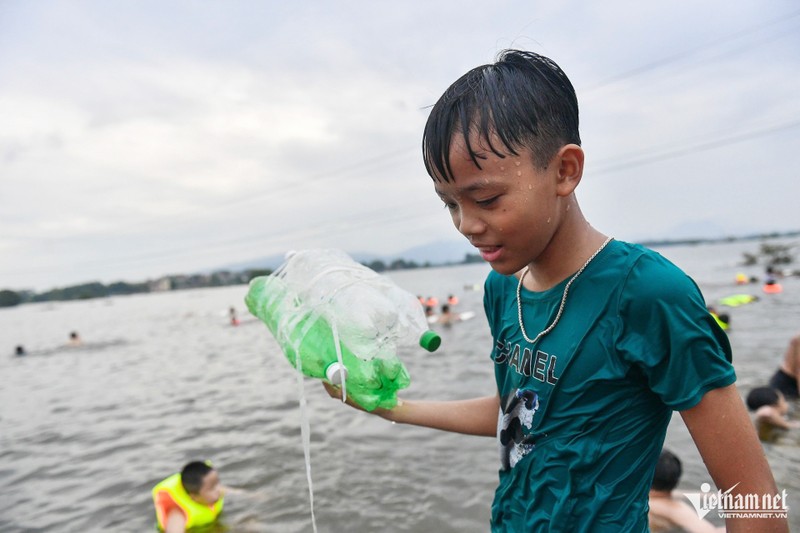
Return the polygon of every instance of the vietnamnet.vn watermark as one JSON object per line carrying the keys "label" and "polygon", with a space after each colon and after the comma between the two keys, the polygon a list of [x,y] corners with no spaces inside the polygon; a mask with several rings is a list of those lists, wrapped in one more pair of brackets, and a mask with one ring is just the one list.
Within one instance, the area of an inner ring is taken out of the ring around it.
{"label": "vietnamnet.vn watermark", "polygon": [[712,492],[709,483],[702,483],[700,493],[684,493],[697,512],[698,516],[702,519],[712,511],[716,511],[720,518],[788,518],[787,493],[785,489],[777,494],[731,494],[732,490],[736,487],[738,483],[724,492],[719,490]]}

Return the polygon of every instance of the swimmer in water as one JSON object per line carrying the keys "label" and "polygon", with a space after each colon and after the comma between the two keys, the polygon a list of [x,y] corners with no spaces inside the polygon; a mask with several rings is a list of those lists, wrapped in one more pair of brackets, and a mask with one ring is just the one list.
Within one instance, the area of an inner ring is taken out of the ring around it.
{"label": "swimmer in water", "polygon": [[699,517],[695,509],[686,501],[674,492],[682,474],[682,467],[680,459],[668,450],[662,450],[657,463],[649,495],[649,508],[648,519],[650,530],[654,532],[670,531],[676,528],[691,533],[705,533],[724,532],[726,528],[717,528],[711,523]]}
{"label": "swimmer in water", "polygon": [[79,335],[76,330],[69,333],[69,340],[68,345],[71,346],[80,346],[82,342]]}
{"label": "swimmer in water", "polygon": [[784,429],[800,428],[800,421],[791,421],[787,419],[789,408],[788,404],[783,394],[778,390],[771,386],[753,388],[748,395],[746,402],[749,409],[755,413],[756,420],[756,424],[767,424]]}
{"label": "swimmer in water", "polygon": [[218,472],[208,462],[194,461],[184,466],[180,474],[174,474],[159,483],[153,488],[152,493],[159,529],[168,533],[184,533],[187,529],[214,523],[222,510],[224,502],[224,491],[219,479]]}

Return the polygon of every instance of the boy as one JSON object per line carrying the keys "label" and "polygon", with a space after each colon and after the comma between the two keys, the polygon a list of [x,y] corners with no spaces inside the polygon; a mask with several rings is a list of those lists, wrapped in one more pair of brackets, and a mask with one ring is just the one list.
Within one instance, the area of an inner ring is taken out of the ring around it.
{"label": "boy", "polygon": [[444,326],[448,326],[458,319],[452,312],[449,304],[444,304],[441,308],[441,312],[439,317],[437,323]]}
{"label": "boy", "polygon": [[663,450],[660,455],[655,470],[649,497],[649,513],[648,517],[651,531],[655,532],[671,530],[678,528],[689,533],[705,533],[724,532],[725,528],[717,528],[707,521],[699,517],[696,510],[687,502],[681,500],[672,493],[678,483],[682,473],[682,466],[679,458],[667,450]]}
{"label": "boy", "polygon": [[194,461],[187,464],[180,473],[168,477],[153,488],[152,493],[159,528],[167,533],[183,533],[189,528],[213,523],[221,512],[223,507],[223,492],[217,471],[207,462]]}
{"label": "boy", "polygon": [[[454,83],[433,107],[423,135],[423,157],[435,189],[449,211],[456,227],[493,267],[485,283],[484,306],[494,341],[491,358],[494,363],[497,395],[450,402],[400,401],[394,409],[373,411],[388,420],[468,434],[498,437],[502,467],[491,514],[493,532],[641,532],[647,530],[647,498],[654,469],[673,409],[680,411],[717,486],[735,493],[777,493],[777,489],[747,413],[736,390],[727,337],[714,322],[696,285],[679,269],[652,251],[606,237],[587,223],[574,194],[583,174],[584,156],[578,132],[578,106],[573,87],[561,69],[549,59],[530,52],[504,51],[495,64],[475,68]],[[749,519],[731,523],[730,531],[787,531],[786,521]],[[329,395],[339,394],[327,384]]]}
{"label": "boy", "polygon": [[784,429],[800,428],[800,421],[790,421],[786,419],[789,408],[788,404],[782,392],[772,387],[766,387],[757,387],[751,390],[747,397],[746,402],[749,409],[755,413],[756,421],[756,425],[760,426],[764,424]]}

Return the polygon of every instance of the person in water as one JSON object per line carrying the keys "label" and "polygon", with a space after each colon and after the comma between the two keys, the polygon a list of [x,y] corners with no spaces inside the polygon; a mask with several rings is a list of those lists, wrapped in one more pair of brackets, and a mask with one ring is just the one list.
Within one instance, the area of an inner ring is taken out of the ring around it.
{"label": "person in water", "polygon": [[[441,402],[400,398],[396,407],[371,411],[387,420],[473,435],[497,436],[501,466],[490,517],[492,532],[648,531],[648,496],[653,474],[673,411],[679,411],[717,487],[734,495],[779,493],[748,413],[737,390],[729,340],[710,315],[698,286],[680,269],[646,247],[612,239],[587,223],[575,193],[583,175],[585,157],[578,130],[578,104],[573,86],[561,68],[549,58],[527,51],[505,50],[495,63],[474,68],[451,85],[433,107],[423,133],[423,159],[436,191],[457,228],[493,268],[485,281],[484,307],[493,339],[490,347],[497,392],[485,397]],[[728,518],[730,531],[787,532],[786,519]],[[332,398],[342,397],[334,385],[324,384]]]}
{"label": "person in water", "polygon": [[755,413],[756,421],[757,425],[765,424],[782,429],[790,429],[800,427],[800,421],[791,421],[787,419],[789,408],[787,401],[781,391],[769,386],[764,387],[756,387],[749,392],[746,401],[748,408]]}
{"label": "person in water", "polygon": [[241,323],[240,322],[238,318],[237,312],[235,307],[231,306],[229,309],[229,314],[230,324],[233,326],[237,326]]}
{"label": "person in water", "polygon": [[720,327],[724,330],[728,330],[730,326],[730,315],[726,313],[719,313],[714,306],[708,306],[707,308],[709,312]]}
{"label": "person in water", "polygon": [[454,322],[458,320],[458,316],[453,313],[451,309],[449,304],[444,304],[441,308],[441,312],[437,320],[437,323],[446,326],[450,325]]}
{"label": "person in water", "polygon": [[787,399],[794,400],[800,397],[799,387],[800,383],[800,333],[791,338],[784,355],[783,361],[778,369],[769,381],[769,385],[783,394]]}
{"label": "person in water", "polygon": [[697,511],[675,491],[682,474],[682,464],[678,457],[668,450],[664,449],[660,455],[654,473],[649,496],[649,510],[648,517],[650,530],[654,532],[671,531],[677,528],[688,533],[707,533],[724,532],[726,528],[718,528],[708,521],[699,517]]}
{"label": "person in water", "polygon": [[194,461],[184,466],[181,472],[174,474],[157,484],[152,490],[152,496],[159,528],[166,533],[182,533],[193,527],[211,524],[216,521],[223,508],[224,496],[218,473],[208,462]]}
{"label": "person in water", "polygon": [[25,356],[27,353],[23,345],[17,345],[15,349],[15,355],[18,356]]}
{"label": "person in water", "polygon": [[69,333],[69,338],[68,345],[71,346],[80,346],[82,343],[81,339],[77,331],[73,331]]}

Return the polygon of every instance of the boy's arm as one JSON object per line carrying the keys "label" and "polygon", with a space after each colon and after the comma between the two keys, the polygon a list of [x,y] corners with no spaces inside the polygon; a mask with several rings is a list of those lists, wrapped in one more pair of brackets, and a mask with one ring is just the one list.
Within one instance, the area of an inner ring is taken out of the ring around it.
{"label": "boy's arm", "polygon": [[[734,385],[708,391],[696,406],[680,413],[698,449],[715,484],[723,491],[733,488],[730,494],[764,494],[777,495],[778,491],[768,463],[749,416]],[[786,518],[728,518],[726,522],[728,532],[751,532],[766,533],[789,532]]]}
{"label": "boy's arm", "polygon": [[[483,436],[496,436],[499,409],[499,397],[496,395],[465,400],[447,401],[421,401],[399,400],[397,406],[391,409],[375,409],[372,413],[394,422],[415,425],[464,434]],[[341,398],[341,393],[339,388],[323,382],[323,384],[330,395],[335,398]],[[347,400],[347,404],[360,410],[360,407]]]}
{"label": "boy's arm", "polygon": [[759,408],[756,414],[757,419],[761,421],[765,421],[774,426],[785,429],[790,429],[800,427],[800,421],[789,421],[775,408],[771,406],[764,406]]}
{"label": "boy's arm", "polygon": [[394,422],[422,426],[447,431],[465,434],[496,437],[499,408],[499,397],[495,395],[486,397],[454,401],[416,401],[400,400],[395,408],[376,414]]}
{"label": "boy's arm", "polygon": [[165,523],[165,533],[185,533],[186,518],[181,511],[177,509],[173,509],[167,516]]}

